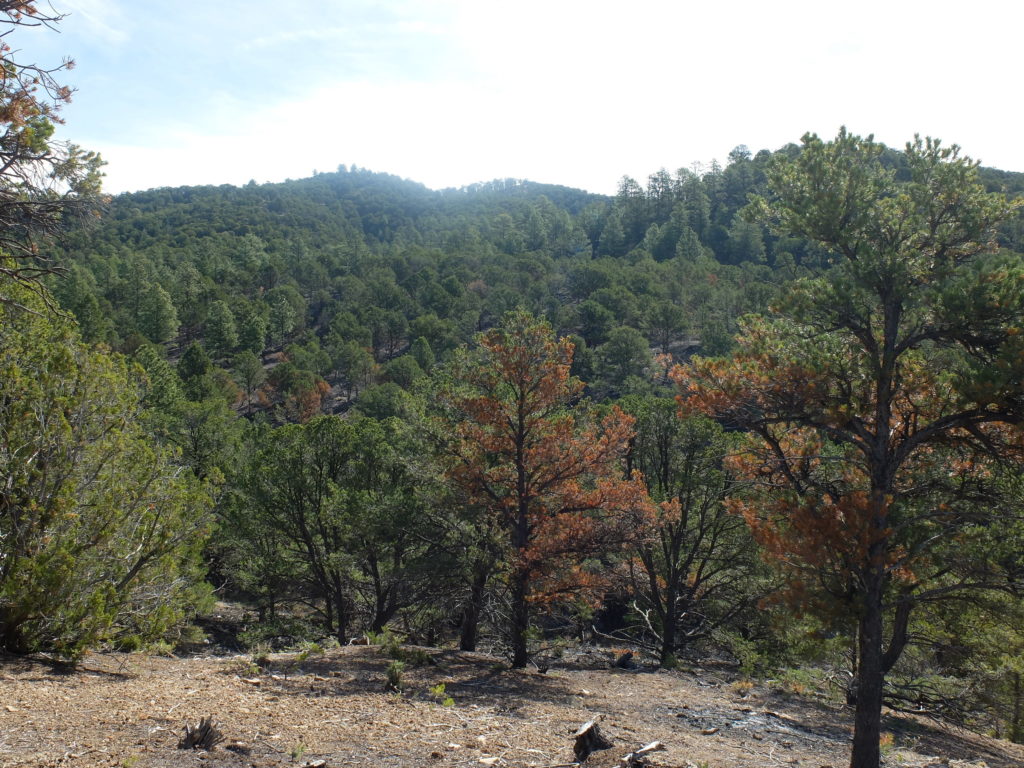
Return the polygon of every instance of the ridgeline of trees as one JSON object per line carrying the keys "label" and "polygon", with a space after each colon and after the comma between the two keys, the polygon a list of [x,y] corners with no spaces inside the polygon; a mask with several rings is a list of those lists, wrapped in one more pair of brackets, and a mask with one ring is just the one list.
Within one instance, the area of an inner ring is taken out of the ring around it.
{"label": "ridgeline of trees", "polygon": [[[0,639],[5,652],[49,651],[74,660],[89,648],[172,641],[216,589],[252,610],[244,641],[277,643],[391,630],[422,642],[503,649],[519,668],[560,638],[602,635],[648,650],[666,668],[710,650],[731,654],[747,674],[811,662],[844,671],[856,727],[851,766],[877,768],[882,703],[950,715],[1017,740],[1024,740],[1024,529],[1020,473],[1024,367],[1024,237],[1016,202],[1024,176],[981,168],[933,140],[915,140],[901,153],[842,131],[832,142],[813,136],[775,152],[733,149],[727,165],[655,172],[644,185],[625,177],[613,198],[512,179],[443,192],[353,167],[281,184],[165,189],[117,196],[98,221],[83,221],[97,203],[98,158],[49,140],[66,92],[45,69],[17,64],[5,45],[0,51],[15,86],[2,93],[6,174],[0,176]],[[0,3],[11,29],[48,18],[29,1]]]}

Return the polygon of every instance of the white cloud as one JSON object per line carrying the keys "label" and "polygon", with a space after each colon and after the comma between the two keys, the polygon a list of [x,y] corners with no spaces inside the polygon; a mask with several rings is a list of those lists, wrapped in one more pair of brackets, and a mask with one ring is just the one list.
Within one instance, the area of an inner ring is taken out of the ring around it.
{"label": "white cloud", "polygon": [[61,0],[60,8],[61,12],[73,15],[75,21],[84,21],[86,27],[90,33],[97,36],[109,44],[120,44],[126,42],[130,36],[130,24],[119,3],[115,0]]}
{"label": "white cloud", "polygon": [[[525,176],[563,182],[569,163],[599,149],[596,136],[574,128],[571,142],[565,142],[561,133],[544,130],[543,121],[518,109],[514,115],[503,111],[503,94],[465,84],[388,84],[350,83],[319,90],[310,98],[247,114],[233,132],[212,136],[183,132],[162,136],[159,149],[124,145],[105,146],[93,143],[108,161],[108,187],[113,190],[192,183],[242,183],[251,178],[260,181],[305,176],[315,169],[330,170],[343,163],[397,173],[436,187],[459,185],[502,176]],[[614,179],[594,180],[600,186],[614,186]]]}
{"label": "white cloud", "polygon": [[[276,180],[352,163],[443,187],[513,175],[611,193],[623,173],[642,179],[654,170],[724,157],[735,144],[774,149],[811,130],[830,137],[841,124],[899,146],[916,132],[937,135],[1000,167],[1024,170],[1024,154],[1015,130],[1019,111],[1002,78],[992,75],[1016,51],[1012,39],[1022,13],[972,9],[973,23],[940,15],[929,4],[865,2],[856,6],[822,5],[813,9],[787,2],[684,3],[523,0],[515,4],[462,0],[439,4],[422,1],[385,5],[392,22],[336,23],[341,4],[332,4],[317,28],[291,28],[249,42],[254,46],[274,44],[281,61],[288,61],[288,46],[334,39],[353,55],[379,47],[356,79],[315,87],[329,79],[330,72],[294,73],[310,83],[304,97],[252,105],[228,97],[218,101],[214,135],[195,128],[173,132],[154,128],[134,146],[82,139],[83,145],[99,148],[110,162],[108,186],[114,191],[168,185]],[[387,56],[409,54],[413,70],[404,77]],[[112,7],[108,0],[79,0],[78,7]],[[463,66],[431,67],[441,55]]]}
{"label": "white cloud", "polygon": [[352,32],[350,28],[336,27],[325,27],[327,28],[293,30],[255,38],[243,42],[239,47],[243,50],[256,50],[272,48],[278,48],[299,43],[313,41],[320,42],[336,40],[341,41],[351,37]]}

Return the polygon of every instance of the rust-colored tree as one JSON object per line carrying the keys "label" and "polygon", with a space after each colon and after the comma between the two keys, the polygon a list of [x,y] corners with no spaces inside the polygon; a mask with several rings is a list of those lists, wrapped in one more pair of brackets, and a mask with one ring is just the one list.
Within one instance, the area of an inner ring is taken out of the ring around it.
{"label": "rust-colored tree", "polygon": [[623,463],[634,420],[616,408],[598,420],[579,401],[583,384],[571,376],[572,343],[556,339],[549,325],[521,311],[509,314],[501,325],[478,336],[477,347],[455,358],[436,394],[448,435],[444,446],[450,460],[446,476],[470,501],[504,531],[506,551],[504,570],[511,602],[509,625],[513,667],[520,668],[527,664],[531,604],[599,593],[603,580],[601,572],[584,567],[584,561],[613,551],[622,540],[621,531],[627,512],[648,502],[642,480],[624,477]]}
{"label": "rust-colored tree", "polygon": [[755,201],[752,210],[787,233],[806,237],[831,254],[832,266],[819,277],[798,282],[769,319],[749,319],[742,325],[738,349],[732,359],[699,359],[675,372],[685,406],[749,431],[747,448],[734,459],[732,470],[762,490],[760,498],[732,503],[747,519],[766,551],[790,576],[790,597],[802,607],[827,609],[857,626],[853,768],[878,768],[880,721],[885,681],[908,642],[910,617],[916,605],[960,595],[969,588],[999,588],[1020,575],[1014,564],[978,544],[992,537],[1007,509],[990,501],[998,489],[996,463],[1018,454],[1024,390],[1024,269],[1019,256],[993,252],[994,227],[1015,208],[1000,195],[984,192],[973,162],[929,139],[909,143],[901,159],[904,181],[881,163],[882,146],[842,131],[832,143],[808,134],[799,155],[772,162],[768,174],[774,198]]}

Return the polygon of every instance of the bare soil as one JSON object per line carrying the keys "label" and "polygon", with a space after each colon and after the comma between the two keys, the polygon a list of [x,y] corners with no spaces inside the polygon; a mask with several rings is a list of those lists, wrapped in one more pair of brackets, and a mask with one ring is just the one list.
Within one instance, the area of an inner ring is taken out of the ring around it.
{"label": "bare soil", "polygon": [[[31,659],[0,657],[0,766],[108,766],[122,768],[178,767],[361,766],[412,768],[423,766],[550,766],[573,763],[572,734],[584,722],[594,718],[616,746],[606,754],[596,753],[590,764],[604,763],[616,751],[620,756],[651,741],[662,740],[668,749],[653,755],[649,764],[662,767],[753,768],[781,765],[840,768],[848,763],[851,712],[804,697],[789,696],[741,684],[722,669],[679,672],[609,669],[610,651],[541,672],[507,670],[495,656],[423,649],[431,662],[404,670],[402,693],[385,691],[385,670],[391,661],[374,646],[340,648],[307,656],[292,653],[272,654],[258,668],[249,656],[176,658],[119,654],[92,654],[74,671]],[[884,727],[894,740],[885,757],[886,766],[1019,768],[1024,765],[1023,747],[914,717],[889,714]],[[211,714],[226,739],[210,751],[177,748],[185,727]]]}

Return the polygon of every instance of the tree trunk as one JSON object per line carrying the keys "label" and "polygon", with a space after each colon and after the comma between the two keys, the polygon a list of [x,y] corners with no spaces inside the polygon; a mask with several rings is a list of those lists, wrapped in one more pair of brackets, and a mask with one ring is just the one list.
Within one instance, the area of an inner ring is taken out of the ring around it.
{"label": "tree trunk", "polygon": [[881,576],[871,573],[866,591],[862,615],[859,624],[859,665],[856,684],[856,700],[854,733],[850,768],[879,768],[880,759],[881,711],[883,695],[884,672],[883,667]]}
{"label": "tree trunk", "polygon": [[1024,713],[1022,705],[1024,702],[1024,692],[1022,684],[1022,678],[1020,672],[1013,672],[1013,709],[1010,733],[1010,737],[1011,741],[1019,743],[1024,741]]}
{"label": "tree trunk", "polygon": [[528,662],[527,635],[529,624],[529,612],[527,599],[531,574],[530,567],[522,559],[530,542],[530,495],[528,491],[526,453],[526,420],[525,401],[521,396],[518,402],[518,421],[515,439],[516,492],[517,508],[511,539],[514,555],[520,561],[514,566],[512,590],[511,640],[513,653],[512,665],[514,669],[525,668]]}
{"label": "tree trunk", "polygon": [[459,645],[460,650],[465,651],[475,651],[476,647],[478,630],[479,614],[471,598],[464,607],[461,621],[461,625]]}
{"label": "tree trunk", "polygon": [[374,610],[370,628],[372,633],[381,633],[386,625],[393,615],[391,595],[391,588],[385,586],[380,575],[380,569],[376,557],[372,555],[369,558],[369,568],[374,590]]}
{"label": "tree trunk", "polygon": [[340,579],[334,574],[333,579],[334,584],[333,597],[335,620],[335,635],[339,643],[343,645],[347,644],[347,624],[348,618],[346,602],[343,592],[341,588]]}
{"label": "tree trunk", "polygon": [[487,569],[475,568],[468,599],[463,609],[459,650],[468,651],[475,651],[480,617],[482,613],[487,577]]}
{"label": "tree trunk", "polygon": [[527,638],[529,626],[529,611],[527,599],[529,576],[529,572],[523,568],[518,568],[513,577],[512,602],[511,642],[513,654],[512,661],[512,668],[517,669],[525,668],[528,662]]}
{"label": "tree trunk", "polygon": [[678,617],[676,602],[676,592],[674,588],[667,588],[665,595],[665,607],[662,631],[662,639],[660,653],[660,662],[662,666],[670,665],[674,662]]}
{"label": "tree trunk", "polygon": [[380,633],[394,616],[397,611],[395,604],[393,587],[384,588],[380,587],[375,590],[375,604],[373,618],[371,622],[371,631],[375,633]]}

